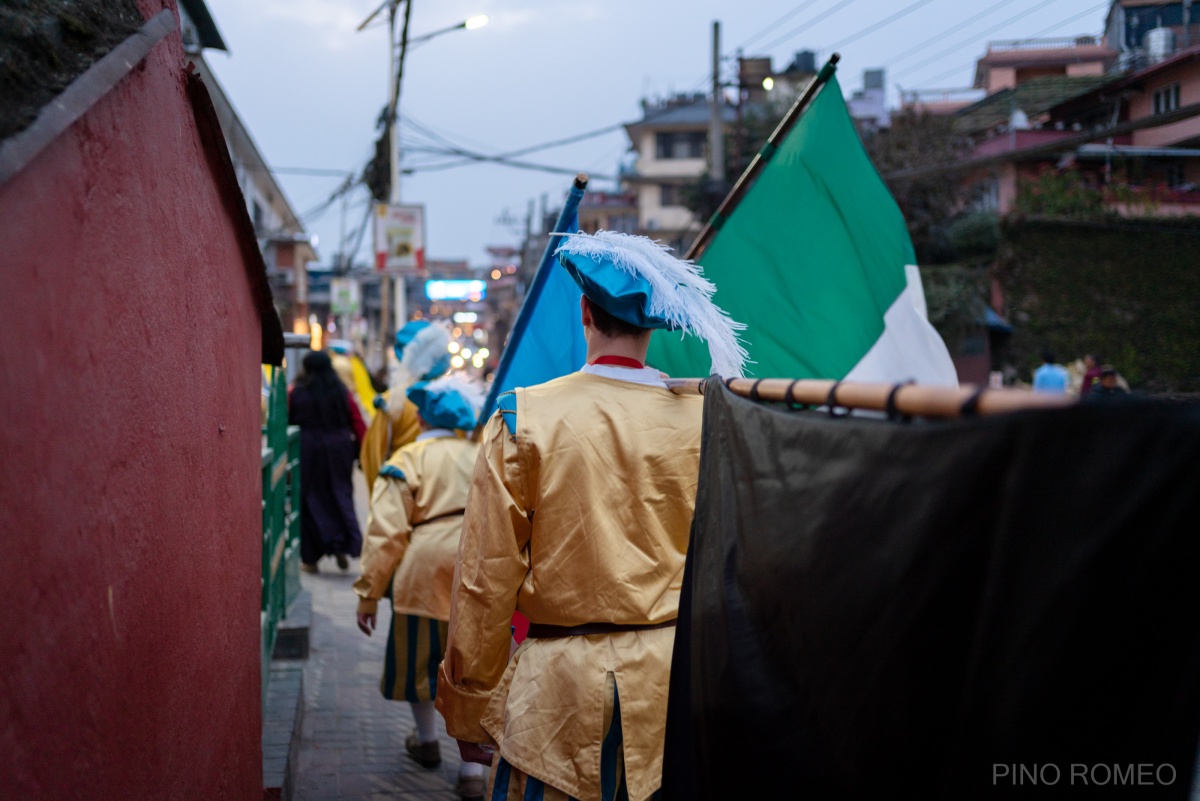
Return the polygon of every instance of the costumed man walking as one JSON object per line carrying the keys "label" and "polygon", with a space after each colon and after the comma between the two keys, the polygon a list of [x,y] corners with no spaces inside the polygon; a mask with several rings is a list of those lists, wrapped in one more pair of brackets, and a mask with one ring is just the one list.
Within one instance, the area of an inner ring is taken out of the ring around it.
{"label": "costumed man walking", "polygon": [[[658,371],[644,365],[652,329],[683,330],[708,340],[715,373],[740,376],[746,354],[735,333],[741,328],[710,301],[715,290],[694,265],[672,257],[663,247],[645,238],[602,232],[572,236],[556,251],[559,261],[582,288],[581,317],[587,342],[587,363],[580,372],[500,396],[498,411],[486,425],[472,483],[455,576],[447,650],[438,677],[437,707],[465,757],[488,762],[488,748],[497,748],[490,779],[492,799],[647,799],[661,787],[668,681],[681,583],[698,479],[702,399],[672,394]],[[531,620],[528,637],[510,657],[510,620],[516,608]]]}
{"label": "costumed man walking", "polygon": [[[406,395],[416,408],[421,431],[415,441],[400,448],[382,467],[375,483],[361,560],[362,574],[353,586],[360,599],[357,612],[358,627],[369,636],[375,627],[378,600],[389,595],[393,610],[380,689],[385,698],[410,702],[417,729],[406,740],[406,750],[422,767],[435,768],[441,761],[434,718],[436,675],[446,641],[454,566],[471,477],[478,451],[478,444],[455,433],[474,429],[484,392],[465,378],[455,376],[412,385]],[[483,765],[463,763],[457,786],[462,798],[482,798],[484,788]]]}
{"label": "costumed man walking", "polygon": [[450,355],[448,349],[450,334],[444,325],[421,321],[409,321],[396,334],[393,350],[398,361],[389,378],[390,389],[375,398],[374,405],[378,411],[371,420],[360,450],[360,461],[369,493],[373,491],[375,479],[382,465],[403,446],[415,440],[419,433],[416,406],[405,398],[405,391],[417,381],[430,381],[446,373],[450,366]]}

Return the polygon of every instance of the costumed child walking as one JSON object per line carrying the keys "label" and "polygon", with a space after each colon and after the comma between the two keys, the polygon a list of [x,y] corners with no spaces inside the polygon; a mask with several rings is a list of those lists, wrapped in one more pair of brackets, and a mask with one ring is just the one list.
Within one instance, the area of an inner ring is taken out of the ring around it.
{"label": "costumed child walking", "polygon": [[451,338],[448,327],[443,324],[419,320],[407,322],[396,334],[393,349],[396,359],[389,376],[389,390],[374,397],[373,404],[377,412],[372,418],[360,448],[360,461],[369,493],[373,492],[375,480],[382,465],[403,446],[413,442],[420,432],[415,405],[405,397],[406,390],[418,381],[431,381],[445,374],[450,369],[450,355],[448,349]]}
{"label": "costumed child walking", "polygon": [[[407,390],[407,397],[416,407],[421,431],[415,441],[400,448],[382,465],[374,485],[361,563],[363,573],[353,586],[360,598],[357,611],[358,627],[369,636],[375,627],[378,600],[389,595],[393,611],[380,690],[386,699],[409,701],[417,727],[406,740],[406,752],[423,767],[435,768],[441,761],[434,716],[437,670],[446,646],[452,582],[468,492],[479,446],[458,433],[474,429],[484,393],[480,387],[459,375],[418,383]],[[482,798],[484,789],[483,766],[464,761],[459,772],[458,793],[464,799]]]}

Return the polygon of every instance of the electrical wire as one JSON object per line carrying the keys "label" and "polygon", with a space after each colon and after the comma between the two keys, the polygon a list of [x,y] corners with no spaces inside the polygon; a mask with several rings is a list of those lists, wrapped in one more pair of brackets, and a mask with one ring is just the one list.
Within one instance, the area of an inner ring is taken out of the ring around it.
{"label": "electrical wire", "polygon": [[747,47],[750,43],[775,30],[781,25],[802,11],[813,5],[818,0],[806,0],[796,6],[779,18],[735,47],[734,52]]}
{"label": "electrical wire", "polygon": [[834,51],[871,33],[905,16],[932,1],[933,0],[918,0],[894,14],[859,31],[829,46],[827,51]]}
{"label": "electrical wire", "polygon": [[[1023,37],[1019,41],[1026,42],[1037,38],[1057,29],[1074,22],[1079,19],[1109,6],[1108,2],[1103,2],[1097,6],[1093,6],[1086,11],[1078,13],[1073,16],[1051,25],[1030,35]],[[962,70],[962,66],[956,66],[931,78],[927,78],[917,85],[917,89],[927,86]],[[1030,60],[1009,66],[1016,70],[1022,67],[1032,66],[1038,62]]]}
{"label": "electrical wire", "polygon": [[982,32],[974,34],[966,39],[962,40],[930,57],[923,60],[914,65],[894,74],[893,78],[910,73],[936,61],[948,54],[969,46],[975,45],[979,39],[1029,15],[1030,14],[1060,0],[1044,0],[1036,5],[993,26]]}
{"label": "electrical wire", "polygon": [[840,2],[825,11],[793,29],[767,44],[761,47],[761,51],[769,51],[792,38],[797,34],[810,28],[814,25],[826,19],[847,6],[855,0],[842,0]]}
{"label": "electrical wire", "polygon": [[922,51],[929,45],[942,39],[993,13],[1003,7],[1010,4],[1016,0],[1000,0],[983,11],[919,43],[900,54],[889,59],[886,66],[890,68],[912,55]]}

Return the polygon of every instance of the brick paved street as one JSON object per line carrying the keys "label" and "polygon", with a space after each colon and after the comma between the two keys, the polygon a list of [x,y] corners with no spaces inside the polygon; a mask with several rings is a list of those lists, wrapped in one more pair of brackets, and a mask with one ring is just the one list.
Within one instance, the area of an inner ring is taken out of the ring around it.
{"label": "brick paved street", "polygon": [[[438,717],[443,763],[435,770],[425,770],[404,754],[404,739],[414,726],[408,703],[386,701],[378,691],[391,613],[381,608],[378,629],[370,639],[357,630],[354,619],[356,599],[351,586],[359,571],[356,559],[345,573],[339,571],[331,558],[321,561],[319,574],[302,574],[303,586],[312,593],[313,607],[310,656],[305,671],[305,708],[295,786],[295,801],[425,799],[450,801],[459,798],[454,791],[459,763],[456,744],[446,734]],[[365,490],[360,473],[356,472],[356,497],[360,520],[365,524]]]}

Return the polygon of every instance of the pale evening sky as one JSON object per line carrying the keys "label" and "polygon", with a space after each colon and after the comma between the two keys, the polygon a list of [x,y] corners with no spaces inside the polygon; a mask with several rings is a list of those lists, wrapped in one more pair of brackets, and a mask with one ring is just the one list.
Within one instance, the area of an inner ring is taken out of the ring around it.
{"label": "pale evening sky", "polygon": [[[761,0],[738,3],[695,0],[414,0],[411,37],[444,28],[477,14],[491,15],[487,27],[450,32],[412,49],[406,62],[400,116],[463,148],[491,155],[638,119],[640,98],[706,88],[711,57],[711,22],[722,22],[722,50],[730,55],[742,44],[746,56],[770,55],[781,70],[797,50],[812,49],[822,62],[833,45],[843,54],[838,77],[846,94],[861,86],[862,70],[884,66],[892,103],[898,88],[969,87],[977,58],[990,40],[1101,33],[1108,4],[1090,0]],[[360,170],[374,146],[376,120],[387,96],[386,28],[355,31],[380,0],[206,0],[231,53],[207,52],[207,59],[271,166]],[[489,164],[403,176],[402,200],[427,205],[428,257],[486,263],[485,245],[517,243],[519,230],[496,221],[505,213],[523,222],[528,202],[548,193],[552,207],[564,195],[571,177]],[[522,156],[521,160],[610,176],[627,156],[628,138],[619,130],[586,141]],[[279,179],[298,213],[317,207],[343,180],[334,176],[279,175]],[[321,262],[330,263],[340,235],[340,204],[305,222],[318,237]],[[349,195],[345,227],[349,236],[357,229],[365,210],[366,190]],[[452,157],[407,151],[401,162],[405,167],[454,161]],[[404,126],[401,145],[429,146],[431,137]],[[612,183],[596,177],[591,188],[612,188]],[[359,254],[367,257],[369,230]]]}

